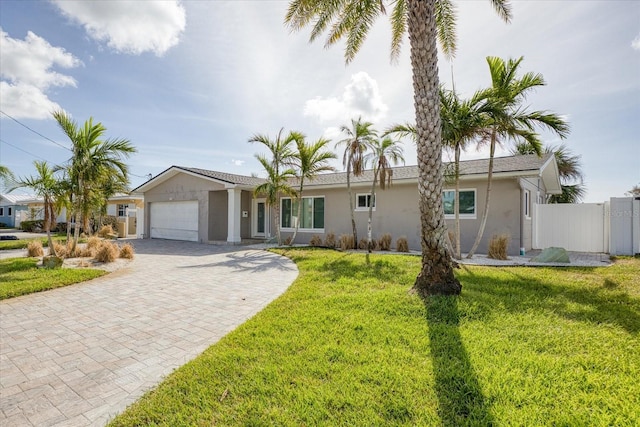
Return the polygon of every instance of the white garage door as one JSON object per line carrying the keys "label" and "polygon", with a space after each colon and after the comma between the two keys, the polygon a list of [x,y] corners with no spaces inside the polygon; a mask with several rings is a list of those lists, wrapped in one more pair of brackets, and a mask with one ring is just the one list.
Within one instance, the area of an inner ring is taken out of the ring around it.
{"label": "white garage door", "polygon": [[150,234],[151,238],[194,241],[198,241],[198,201],[181,201],[179,202],[156,202],[150,203]]}

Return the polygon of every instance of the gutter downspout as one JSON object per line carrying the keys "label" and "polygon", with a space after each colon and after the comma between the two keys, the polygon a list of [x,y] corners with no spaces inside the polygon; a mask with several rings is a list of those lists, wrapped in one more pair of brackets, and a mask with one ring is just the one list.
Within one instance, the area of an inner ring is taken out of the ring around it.
{"label": "gutter downspout", "polygon": [[522,179],[519,179],[520,193],[520,204],[519,227],[520,239],[519,237],[520,243],[520,256],[525,256],[524,239],[524,212],[525,194],[525,190]]}

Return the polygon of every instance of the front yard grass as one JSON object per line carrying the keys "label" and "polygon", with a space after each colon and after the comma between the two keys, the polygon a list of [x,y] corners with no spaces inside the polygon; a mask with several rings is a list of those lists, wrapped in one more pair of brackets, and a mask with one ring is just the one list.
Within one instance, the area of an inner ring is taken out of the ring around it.
{"label": "front yard grass", "polygon": [[420,257],[394,255],[372,256],[368,267],[362,254],[320,250],[289,249],[280,252],[295,261],[301,273],[289,290],[265,309],[180,369],[114,420],[110,426],[193,426],[324,425],[328,426],[595,425],[640,426],[640,259],[621,259],[609,268],[507,268],[465,267],[456,272],[463,285],[462,297],[435,297],[425,302],[408,292],[419,270]]}
{"label": "front yard grass", "polygon": [[102,270],[90,269],[47,269],[35,267],[39,259],[35,258],[10,258],[8,259],[0,260],[0,300],[51,289],[85,281],[98,277],[106,273]]}
{"label": "front yard grass", "polygon": [[[0,250],[26,249],[30,241],[36,240],[40,240],[45,248],[48,246],[48,240],[46,236],[41,238],[35,238],[12,240],[4,240],[0,241]],[[52,235],[52,241],[62,243],[66,242],[66,235]]]}

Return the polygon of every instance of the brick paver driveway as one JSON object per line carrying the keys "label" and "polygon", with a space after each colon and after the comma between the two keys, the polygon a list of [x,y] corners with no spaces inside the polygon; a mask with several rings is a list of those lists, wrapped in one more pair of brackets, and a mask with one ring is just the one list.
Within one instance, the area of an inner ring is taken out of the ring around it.
{"label": "brick paver driveway", "polygon": [[287,289],[298,274],[296,266],[286,258],[265,251],[158,240],[135,240],[136,259],[127,267],[93,281],[0,302],[0,426],[68,426],[103,425],[165,376],[194,357],[261,309]]}

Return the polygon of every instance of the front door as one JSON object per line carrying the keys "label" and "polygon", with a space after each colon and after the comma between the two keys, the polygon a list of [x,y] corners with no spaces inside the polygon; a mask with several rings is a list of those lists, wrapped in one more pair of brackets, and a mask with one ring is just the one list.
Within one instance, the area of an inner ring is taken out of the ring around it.
{"label": "front door", "polygon": [[253,210],[252,233],[254,237],[268,237],[268,213],[265,199],[255,199],[253,203]]}

